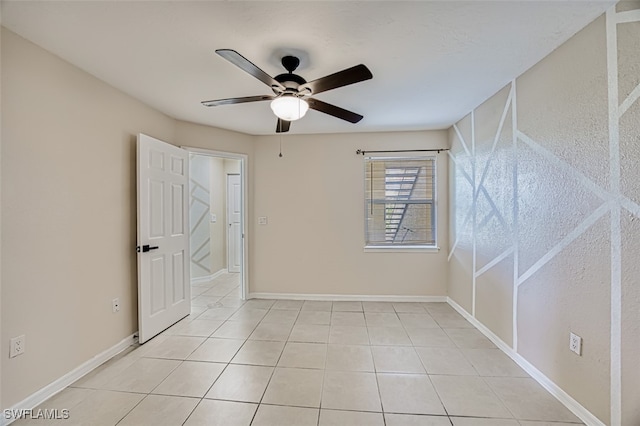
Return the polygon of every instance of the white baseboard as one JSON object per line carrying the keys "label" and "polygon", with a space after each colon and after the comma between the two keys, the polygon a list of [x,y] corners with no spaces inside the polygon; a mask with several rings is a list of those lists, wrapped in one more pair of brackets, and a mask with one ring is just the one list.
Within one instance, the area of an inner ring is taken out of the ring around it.
{"label": "white baseboard", "polygon": [[191,280],[191,285],[195,284],[207,282],[212,280],[223,274],[227,273],[227,269],[225,268],[224,268],[212,274],[205,276],[193,278]]}
{"label": "white baseboard", "polygon": [[248,293],[248,299],[270,299],[293,300],[328,301],[356,301],[379,302],[447,302],[447,296],[412,296],[390,295],[350,295],[328,294],[307,294],[285,293]]}
{"label": "white baseboard", "polygon": [[500,349],[524,370],[535,380],[555,397],[560,402],[588,426],[606,426],[605,424],[545,375],[496,335],[488,328],[471,315],[451,298],[447,298],[447,303],[451,306],[488,338]]}
{"label": "white baseboard", "polygon": [[[8,409],[17,411],[33,409],[64,389],[102,364],[115,356],[132,345],[136,343],[137,332],[129,336],[113,346],[100,353],[50,384],[42,388]],[[17,419],[5,419],[3,415],[2,421],[1,425],[8,425]]]}

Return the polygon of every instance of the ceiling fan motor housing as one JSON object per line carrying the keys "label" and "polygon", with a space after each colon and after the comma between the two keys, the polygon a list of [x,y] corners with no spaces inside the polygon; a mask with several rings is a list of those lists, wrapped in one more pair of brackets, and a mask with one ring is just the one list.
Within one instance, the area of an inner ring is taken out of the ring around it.
{"label": "ceiling fan motor housing", "polygon": [[[284,56],[281,61],[283,66],[288,72],[275,76],[274,79],[287,89],[284,93],[293,94],[294,95],[298,94],[298,88],[307,82],[305,79],[298,75],[293,73],[298,66],[300,62],[298,58],[293,56]],[[311,93],[306,91],[299,95],[307,94],[307,95]],[[278,93],[275,89],[274,92]]]}
{"label": "ceiling fan motor housing", "polygon": [[298,58],[294,56],[284,56],[281,61],[282,64],[285,69],[290,73],[292,73],[299,66],[300,62],[299,58]]}

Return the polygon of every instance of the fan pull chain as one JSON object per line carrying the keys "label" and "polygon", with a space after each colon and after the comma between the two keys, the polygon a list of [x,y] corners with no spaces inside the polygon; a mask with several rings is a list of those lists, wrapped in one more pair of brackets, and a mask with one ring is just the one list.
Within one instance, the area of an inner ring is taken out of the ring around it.
{"label": "fan pull chain", "polygon": [[282,150],[282,133],[280,133],[280,140],[279,144],[280,146],[279,157],[281,158],[283,157]]}

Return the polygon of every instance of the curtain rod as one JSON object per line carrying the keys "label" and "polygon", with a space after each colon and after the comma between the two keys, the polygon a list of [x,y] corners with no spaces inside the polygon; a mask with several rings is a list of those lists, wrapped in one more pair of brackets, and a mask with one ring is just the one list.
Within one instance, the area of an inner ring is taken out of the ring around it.
{"label": "curtain rod", "polygon": [[442,151],[449,151],[449,148],[440,148],[438,149],[425,149],[403,150],[385,150],[367,151],[359,149],[356,152],[357,155],[361,155],[359,154],[365,155],[368,153],[391,153],[414,152],[435,152],[439,153]]}

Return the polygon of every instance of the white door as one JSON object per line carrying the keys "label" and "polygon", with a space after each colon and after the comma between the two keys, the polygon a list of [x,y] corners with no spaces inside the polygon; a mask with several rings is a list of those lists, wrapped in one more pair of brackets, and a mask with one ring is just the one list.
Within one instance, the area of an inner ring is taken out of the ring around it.
{"label": "white door", "polygon": [[228,272],[237,273],[241,272],[242,260],[242,231],[241,220],[242,196],[241,179],[240,175],[230,174],[227,177],[227,211],[228,233],[227,245],[228,255]]}
{"label": "white door", "polygon": [[138,296],[139,342],[144,343],[190,313],[190,289],[188,203],[188,154],[185,150],[139,133],[137,147],[138,256]]}

